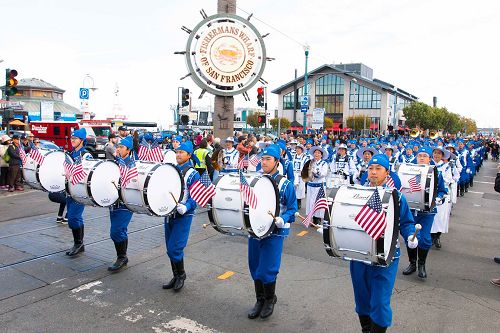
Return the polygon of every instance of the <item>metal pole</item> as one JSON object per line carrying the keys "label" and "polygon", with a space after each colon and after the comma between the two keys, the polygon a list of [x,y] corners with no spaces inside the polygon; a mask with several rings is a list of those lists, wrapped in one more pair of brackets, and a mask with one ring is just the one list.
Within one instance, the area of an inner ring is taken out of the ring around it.
{"label": "metal pole", "polygon": [[174,116],[174,121],[176,117],[176,119],[176,125],[177,123],[176,130],[176,135],[180,134],[179,133],[179,126],[180,118],[179,114],[180,110],[179,90],[184,88],[182,87],[178,87],[178,101],[177,105],[176,116],[175,118]]}
{"label": "metal pole", "polygon": [[398,125],[397,122],[396,114],[397,110],[397,90],[398,89],[394,88],[394,100],[393,119],[393,123],[394,129],[396,129]]}
{"label": "metal pole", "polygon": [[294,83],[293,88],[293,110],[294,110],[293,117],[293,118],[294,123],[297,119],[297,110],[298,98],[297,79],[297,69],[295,69]]}
{"label": "metal pole", "polygon": [[281,118],[279,114],[279,110],[277,110],[278,122],[278,127],[277,136],[281,135],[280,134],[281,126]]}
{"label": "metal pole", "polygon": [[[308,64],[309,46],[307,45],[304,46],[305,54],[305,65],[304,84],[304,96],[308,96]],[[303,133],[306,133],[306,123],[307,111],[305,112],[303,112]],[[309,103],[308,106],[309,108]]]}
{"label": "metal pole", "polygon": [[263,87],[264,91],[264,104],[265,122],[265,135],[267,135],[267,123],[268,119],[267,114],[267,87],[265,86]]}

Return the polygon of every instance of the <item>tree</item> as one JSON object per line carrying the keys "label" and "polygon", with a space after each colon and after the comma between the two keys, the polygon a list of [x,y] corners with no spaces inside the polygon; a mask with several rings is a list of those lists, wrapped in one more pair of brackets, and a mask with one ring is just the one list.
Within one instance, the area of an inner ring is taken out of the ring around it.
{"label": "tree", "polygon": [[273,130],[277,131],[279,119],[281,119],[280,124],[280,130],[287,129],[290,127],[291,123],[287,118],[281,117],[283,118],[274,118],[270,120],[270,124],[273,129]]}
{"label": "tree", "polygon": [[419,127],[427,130],[432,123],[433,114],[432,113],[432,107],[422,102],[414,102],[404,108],[403,112],[406,119],[406,123],[410,128]]}
{"label": "tree", "polygon": [[461,119],[462,129],[460,130],[466,134],[476,133],[477,131],[477,126],[475,120],[466,117],[462,117]]}
{"label": "tree", "polygon": [[249,115],[248,115],[246,119],[246,123],[251,126],[251,127],[256,128],[264,126],[263,122],[262,124],[259,124],[258,121],[258,116],[262,114],[258,113],[253,113]]}
{"label": "tree", "polygon": [[363,130],[365,125],[368,129],[370,125],[370,121],[366,116],[360,115],[356,115],[358,116],[352,116],[348,118],[347,117],[346,123],[348,128],[350,128],[354,130]]}
{"label": "tree", "polygon": [[332,121],[334,120],[328,117],[325,117],[324,119],[324,123],[323,127],[324,129],[329,128],[333,128],[334,122]]}

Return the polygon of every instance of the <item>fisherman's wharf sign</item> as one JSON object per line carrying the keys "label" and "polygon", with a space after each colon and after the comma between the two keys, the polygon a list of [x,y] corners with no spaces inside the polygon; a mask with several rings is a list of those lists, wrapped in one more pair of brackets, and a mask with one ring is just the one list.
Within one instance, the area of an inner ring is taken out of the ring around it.
{"label": "fisherman's wharf sign", "polygon": [[192,78],[199,87],[215,95],[230,96],[240,94],[252,87],[259,79],[263,73],[266,61],[265,45],[260,34],[250,22],[238,16],[230,14],[218,14],[208,17],[200,22],[190,34],[186,49],[186,60]]}

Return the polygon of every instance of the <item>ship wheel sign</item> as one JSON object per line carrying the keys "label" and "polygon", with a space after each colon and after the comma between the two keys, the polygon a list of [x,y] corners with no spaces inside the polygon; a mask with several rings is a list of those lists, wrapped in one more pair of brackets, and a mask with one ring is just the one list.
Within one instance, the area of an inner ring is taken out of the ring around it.
{"label": "ship wheel sign", "polygon": [[189,74],[184,77],[191,76],[195,83],[203,90],[201,96],[207,91],[215,95],[224,96],[231,96],[243,94],[247,100],[248,96],[245,92],[257,83],[257,81],[265,82],[261,77],[267,60],[274,60],[266,57],[266,52],[263,37],[249,21],[236,15],[224,13],[207,17],[205,13],[201,11],[204,18],[193,30],[182,27],[189,35],[185,52],[175,52],[180,55],[184,53],[189,71]]}

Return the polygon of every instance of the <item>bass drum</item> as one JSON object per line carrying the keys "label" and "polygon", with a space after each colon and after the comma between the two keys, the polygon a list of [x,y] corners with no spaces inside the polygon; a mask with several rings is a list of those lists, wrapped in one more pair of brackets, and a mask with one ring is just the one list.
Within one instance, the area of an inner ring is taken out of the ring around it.
{"label": "bass drum", "polygon": [[329,189],[336,187],[339,187],[343,185],[349,185],[349,179],[344,178],[344,175],[338,174],[332,173],[334,172],[329,171],[327,176],[326,179],[326,187]]}
{"label": "bass drum", "polygon": [[29,158],[26,165],[22,169],[24,180],[29,186],[35,189],[51,192],[59,192],[65,190],[65,180],[63,163],[65,159],[65,155],[63,151],[53,150],[39,149],[40,154],[43,155],[44,159],[41,165],[38,165],[33,159]]}
{"label": "bass drum", "polygon": [[[399,198],[397,190],[362,186],[343,186],[333,189],[328,196],[330,216],[326,210],[323,231],[324,244],[326,252],[331,256],[349,260],[359,261],[370,265],[387,266],[392,262],[397,244],[399,232]],[[379,191],[383,209],[386,214],[386,227],[382,237],[376,240],[370,237],[358,224],[354,219],[375,191]]]}
{"label": "bass drum", "polygon": [[164,156],[163,163],[169,163],[175,165],[177,165],[176,156],[176,154],[174,150],[165,150],[164,152]]}
{"label": "bass drum", "polygon": [[[397,173],[401,181],[402,186],[401,191],[405,196],[409,206],[412,209],[427,212],[432,211],[435,206],[435,201],[437,193],[438,181],[438,173],[437,168],[433,165],[407,164],[401,164],[397,170]],[[410,180],[415,181],[420,185],[420,191],[411,191]]]}
{"label": "bass drum", "polygon": [[244,203],[240,189],[240,176],[236,172],[219,176],[214,183],[215,187],[216,193],[212,200],[211,208],[208,212],[209,219],[214,229],[224,234],[248,236],[249,235],[256,238],[263,238],[268,236],[274,231],[275,225],[271,214],[278,217],[280,212],[279,199],[279,192],[275,181],[268,175],[264,175],[260,173],[245,173],[244,176],[257,197],[257,206],[255,210]]}
{"label": "bass drum", "polygon": [[108,160],[86,159],[82,159],[82,166],[86,175],[85,179],[81,182],[73,185],[71,181],[66,181],[66,189],[68,194],[76,201],[84,205],[106,207],[113,205],[119,198],[118,186],[120,177],[120,173],[118,165],[113,161]]}
{"label": "bass drum", "polygon": [[173,164],[142,161],[135,162],[138,173],[138,177],[130,181],[127,186],[120,188],[121,198],[126,207],[131,211],[142,214],[146,214],[154,216],[165,216],[171,214],[176,208],[176,201],[181,203],[184,193],[184,181],[181,173]]}

